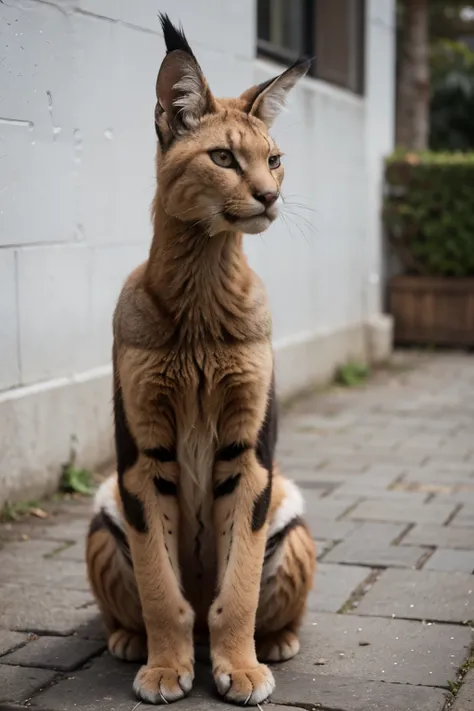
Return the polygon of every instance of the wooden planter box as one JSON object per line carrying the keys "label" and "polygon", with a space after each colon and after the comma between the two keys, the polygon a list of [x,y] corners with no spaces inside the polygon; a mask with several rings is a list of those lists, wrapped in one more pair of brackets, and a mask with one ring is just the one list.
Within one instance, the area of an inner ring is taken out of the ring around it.
{"label": "wooden planter box", "polygon": [[415,276],[397,276],[390,281],[389,290],[390,310],[395,322],[395,343],[400,344],[413,344],[459,346],[474,346],[474,278],[446,278]]}

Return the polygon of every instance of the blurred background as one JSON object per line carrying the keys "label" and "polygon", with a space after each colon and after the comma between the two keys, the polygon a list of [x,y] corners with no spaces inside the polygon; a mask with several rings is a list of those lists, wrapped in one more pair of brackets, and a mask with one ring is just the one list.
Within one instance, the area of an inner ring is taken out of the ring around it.
{"label": "blurred background", "polygon": [[473,141],[473,9],[461,3],[407,0],[397,6],[395,0],[133,0],[1,0],[0,17],[0,502],[46,493],[56,487],[62,467],[72,460],[92,469],[112,459],[111,414],[111,316],[125,276],[147,256],[151,235],[149,208],[155,188],[154,86],[164,49],[157,13],[163,11],[182,25],[215,94],[231,96],[276,74],[303,52],[314,58],[311,76],[304,79],[290,98],[289,109],[278,121],[273,132],[285,155],[285,208],[282,218],[264,235],[245,238],[249,260],[266,282],[273,312],[279,394],[283,399],[314,384],[330,381],[338,367],[347,362],[381,362],[389,356],[392,342],[392,318],[384,312],[390,295],[389,278],[402,267],[386,258],[381,215],[386,161],[397,143],[406,149],[469,150]]}

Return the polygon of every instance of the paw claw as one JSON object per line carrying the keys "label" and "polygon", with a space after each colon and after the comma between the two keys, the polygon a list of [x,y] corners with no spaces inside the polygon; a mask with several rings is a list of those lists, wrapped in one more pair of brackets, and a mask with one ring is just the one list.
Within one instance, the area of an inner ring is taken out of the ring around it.
{"label": "paw claw", "polygon": [[238,704],[245,705],[256,705],[267,699],[271,694],[275,687],[275,682],[271,671],[264,665],[259,665],[250,669],[233,670],[229,673],[224,672],[216,673],[214,678],[218,692],[228,701]]}
{"label": "paw claw", "polygon": [[153,667],[143,666],[136,675],[133,686],[134,691],[138,698],[149,703],[156,704],[166,704],[181,699],[191,690],[193,682],[193,674],[189,672],[186,668],[176,669],[165,667]]}

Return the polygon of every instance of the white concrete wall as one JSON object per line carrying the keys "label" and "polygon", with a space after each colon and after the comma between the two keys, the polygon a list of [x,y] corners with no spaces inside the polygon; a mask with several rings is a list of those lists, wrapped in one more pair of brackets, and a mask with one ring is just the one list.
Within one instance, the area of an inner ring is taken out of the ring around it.
{"label": "white concrete wall", "polygon": [[[232,95],[281,70],[277,65],[255,59],[255,0],[83,0],[5,0],[0,6],[0,471],[0,499],[24,497],[56,485],[60,467],[76,451],[81,463],[92,467],[111,455],[110,416],[110,380],[111,313],[123,279],[146,256],[150,238],[149,208],[154,188],[154,84],[164,48],[156,12],[163,9],[182,24],[216,95]],[[378,286],[370,285],[370,275],[380,273],[378,202],[382,155],[391,149],[393,112],[393,0],[369,0],[367,27],[367,95],[365,99],[312,79],[304,79],[274,131],[285,154],[287,200],[305,207],[289,206],[283,220],[262,237],[247,238],[246,246],[251,262],[266,280],[273,309],[280,393],[287,394],[315,379],[329,376],[338,362],[364,354],[363,322],[379,311]]]}
{"label": "white concrete wall", "polygon": [[367,262],[369,278],[366,285],[366,309],[369,317],[380,312],[382,300],[382,286],[384,281],[382,248],[383,244],[380,217],[380,208],[383,191],[383,159],[394,149],[395,131],[395,31],[394,0],[368,0],[369,31],[367,36],[366,91],[367,112],[366,117],[366,157],[369,194],[367,228]]}

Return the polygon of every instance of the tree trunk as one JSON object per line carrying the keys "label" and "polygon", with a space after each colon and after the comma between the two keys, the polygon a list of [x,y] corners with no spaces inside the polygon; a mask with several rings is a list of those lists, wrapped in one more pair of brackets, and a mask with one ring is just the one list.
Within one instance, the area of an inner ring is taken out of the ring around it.
{"label": "tree trunk", "polygon": [[397,145],[407,149],[422,150],[427,148],[429,135],[429,98],[430,93],[429,80],[428,33],[428,0],[404,0],[403,7],[403,20],[399,71],[397,93]]}

